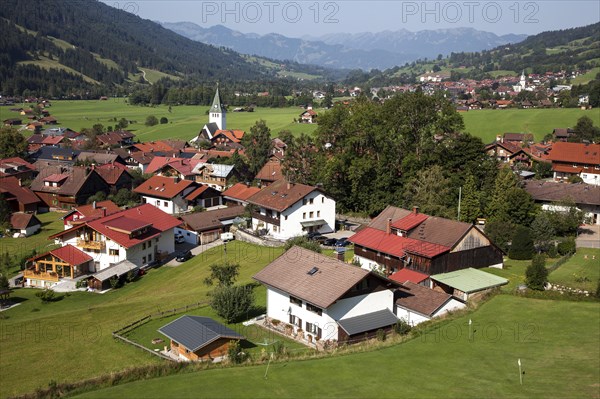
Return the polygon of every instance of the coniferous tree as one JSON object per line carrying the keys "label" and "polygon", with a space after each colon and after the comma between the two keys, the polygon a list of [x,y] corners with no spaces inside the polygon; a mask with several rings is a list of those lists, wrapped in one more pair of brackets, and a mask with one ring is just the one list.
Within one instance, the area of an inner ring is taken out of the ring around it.
{"label": "coniferous tree", "polygon": [[531,232],[529,228],[522,226],[517,226],[517,227],[512,238],[511,244],[509,252],[509,258],[517,260],[527,260],[532,258],[534,251],[534,247],[533,240],[531,236]]}
{"label": "coniferous tree", "polygon": [[528,288],[536,290],[544,290],[546,283],[547,283],[548,271],[545,266],[545,255],[539,254],[533,256],[531,264],[527,267],[526,272],[526,284]]}
{"label": "coniferous tree", "polygon": [[462,189],[462,195],[460,220],[472,224],[481,213],[480,202],[480,194],[478,190],[474,176],[472,174],[468,174]]}

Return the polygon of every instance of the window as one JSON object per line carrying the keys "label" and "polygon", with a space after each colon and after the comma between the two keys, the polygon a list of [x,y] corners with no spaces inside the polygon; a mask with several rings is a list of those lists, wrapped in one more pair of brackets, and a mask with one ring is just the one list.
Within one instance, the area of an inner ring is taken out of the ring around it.
{"label": "window", "polygon": [[142,250],[145,250],[146,249],[146,245],[145,241],[142,245]]}
{"label": "window", "polygon": [[306,305],[306,309],[310,311],[319,314],[317,315],[322,315],[322,309],[308,303]]}
{"label": "window", "polygon": [[310,198],[309,200],[309,204],[313,204],[314,202],[314,198]]}
{"label": "window", "polygon": [[320,217],[320,211],[317,211],[317,217]]}
{"label": "window", "polygon": [[151,262],[152,260],[152,254],[149,254],[148,257],[148,262]]}
{"label": "window", "polygon": [[306,205],[307,204],[307,200],[305,199],[303,199],[303,205]]}
{"label": "window", "polygon": [[314,213],[312,210],[309,214],[309,217],[312,218],[314,217]]}
{"label": "window", "polygon": [[288,220],[288,215],[285,215],[284,219],[287,220]]}
{"label": "window", "polygon": [[322,203],[324,203],[324,197],[320,197],[322,198]]}
{"label": "window", "polygon": [[303,212],[303,219],[306,219],[306,212]]}
{"label": "window", "polygon": [[151,239],[147,244],[147,248],[151,248],[152,244],[152,243]]}
{"label": "window", "polygon": [[146,262],[146,257],[145,255],[142,259],[142,263],[145,264]]}
{"label": "window", "polygon": [[165,207],[169,206],[168,205],[168,202],[167,201],[163,201],[164,208]]}
{"label": "window", "polygon": [[290,303],[294,304],[301,307],[302,305],[302,300],[298,298],[291,296],[290,297]]}
{"label": "window", "polygon": [[275,232],[279,232],[279,230],[278,226],[274,225],[273,227],[273,231]]}
{"label": "window", "polygon": [[302,325],[302,320],[296,316],[290,314],[289,323],[297,327],[301,327]]}
{"label": "window", "polygon": [[156,200],[156,206],[159,207],[160,207],[160,200]]}
{"label": "window", "polygon": [[322,329],[316,324],[306,322],[306,330],[308,333],[315,334],[317,338],[319,338],[320,339],[322,335]]}
{"label": "window", "polygon": [[109,249],[109,255],[118,256],[119,254],[119,249]]}

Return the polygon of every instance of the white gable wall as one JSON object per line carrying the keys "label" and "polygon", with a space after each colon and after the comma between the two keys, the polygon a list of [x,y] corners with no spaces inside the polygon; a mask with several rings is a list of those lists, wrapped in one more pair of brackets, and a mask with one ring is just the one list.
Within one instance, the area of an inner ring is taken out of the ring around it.
{"label": "white gable wall", "polygon": [[461,309],[466,307],[465,304],[453,298],[451,298],[446,304],[439,309],[430,317],[406,308],[399,306],[397,306],[395,315],[400,319],[403,319],[412,326],[417,325],[421,323],[443,315],[450,311]]}

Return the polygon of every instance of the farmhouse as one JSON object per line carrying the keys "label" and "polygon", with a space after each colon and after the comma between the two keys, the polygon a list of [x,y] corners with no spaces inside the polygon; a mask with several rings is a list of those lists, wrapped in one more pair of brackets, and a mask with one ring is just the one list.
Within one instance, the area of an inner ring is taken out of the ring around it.
{"label": "farmhouse", "polygon": [[418,212],[418,207],[413,207],[413,212],[388,205],[368,226],[348,239],[354,243],[355,259],[367,270],[382,270],[389,275],[406,267],[412,270],[428,275],[472,267],[503,267],[503,254],[484,233],[471,224],[431,216]]}
{"label": "farmhouse", "polygon": [[529,154],[520,146],[510,141],[504,141],[500,140],[486,146],[485,150],[488,155],[497,159],[500,163],[507,164],[512,167],[517,167],[529,168],[532,163]]}
{"label": "farmhouse", "polygon": [[309,107],[306,111],[302,112],[299,117],[299,123],[308,123],[313,124],[311,123],[316,123],[317,117],[318,116],[316,112],[311,108],[313,107]]}
{"label": "farmhouse", "polygon": [[157,156],[152,159],[145,172],[148,174],[156,174],[166,176],[178,177],[181,179],[194,180],[195,176],[193,172],[194,167],[200,162],[193,159],[187,159],[176,157],[167,157]]}
{"label": "farmhouse", "polygon": [[176,356],[181,360],[188,361],[207,361],[222,360],[226,358],[229,347],[230,341],[235,340],[241,340],[245,337],[231,329],[218,323],[209,317],[192,316],[185,315],[159,328],[158,331],[170,339],[170,345],[171,353]]}
{"label": "farmhouse", "polygon": [[86,272],[97,272],[126,259],[139,267],[153,263],[165,257],[174,251],[174,229],[182,222],[148,203],[139,206],[87,221],[50,237],[58,243],[69,245],[93,258],[93,262],[88,263]]}
{"label": "farmhouse", "polygon": [[552,169],[554,173],[554,179],[558,181],[562,180],[566,180],[571,176],[580,176],[585,184],[600,185],[600,144],[589,144],[565,142],[555,142],[552,147],[547,158],[552,162]]}
{"label": "farmhouse", "polygon": [[195,182],[205,184],[217,190],[222,191],[231,184],[231,179],[237,176],[233,165],[204,163],[200,162],[193,168],[192,173],[194,175],[193,179]]}
{"label": "farmhouse", "polygon": [[308,232],[317,231],[321,233],[329,233],[335,230],[335,201],[323,192],[321,188],[302,184],[292,183],[284,179],[281,179],[264,188],[246,200],[249,204],[253,204],[256,208],[252,211],[252,229],[257,230],[261,229],[276,239],[286,240],[292,237],[302,235]]}
{"label": "farmhouse", "polygon": [[124,131],[116,131],[104,133],[96,136],[96,138],[101,146],[107,148],[128,146],[133,144],[134,134],[128,131]]}
{"label": "farmhouse", "polygon": [[394,308],[394,289],[399,285],[379,275],[297,246],[294,246],[252,277],[267,287],[267,316],[272,324],[285,323],[287,333],[310,343],[318,341],[357,341],[373,335],[379,329],[386,329],[395,324],[397,319],[393,312]]}

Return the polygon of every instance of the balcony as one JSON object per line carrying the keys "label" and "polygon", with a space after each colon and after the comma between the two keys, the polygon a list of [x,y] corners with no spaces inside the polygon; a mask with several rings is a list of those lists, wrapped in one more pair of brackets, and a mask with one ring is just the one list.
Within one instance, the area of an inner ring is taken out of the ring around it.
{"label": "balcony", "polygon": [[57,282],[59,281],[59,277],[57,273],[51,271],[47,272],[38,271],[30,269],[26,269],[23,274],[24,278],[29,279],[36,279],[48,281]]}
{"label": "balcony", "polygon": [[252,218],[259,220],[272,225],[279,226],[280,226],[280,219],[265,215],[261,214],[257,211],[253,211],[251,214]]}
{"label": "balcony", "polygon": [[88,250],[103,250],[105,247],[105,242],[103,241],[90,241],[82,239],[77,239],[77,243],[76,245],[81,248]]}

